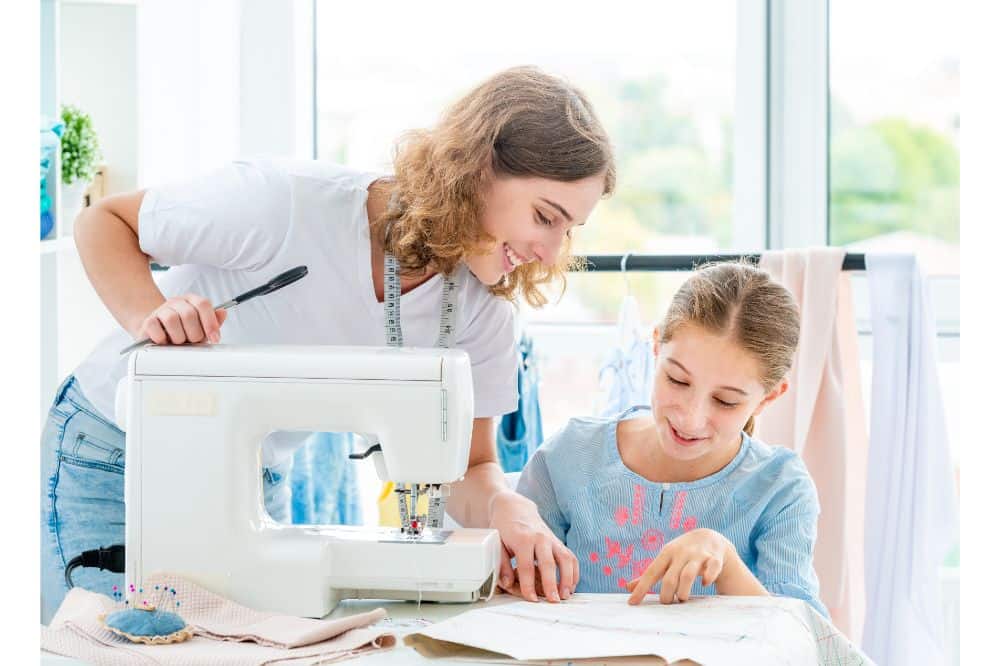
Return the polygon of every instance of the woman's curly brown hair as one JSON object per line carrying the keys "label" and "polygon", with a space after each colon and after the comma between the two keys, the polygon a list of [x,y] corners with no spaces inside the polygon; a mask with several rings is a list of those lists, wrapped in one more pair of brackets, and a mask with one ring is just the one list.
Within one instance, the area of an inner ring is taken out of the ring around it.
{"label": "woman's curly brown hair", "polygon": [[[615,169],[611,144],[585,95],[567,82],[532,67],[516,67],[494,75],[448,108],[435,127],[407,132],[396,145],[392,205],[372,224],[372,231],[398,259],[403,274],[421,274],[427,267],[449,274],[467,254],[488,253],[495,242],[479,225],[484,187],[492,176],[540,177],[562,181],[575,181],[603,173],[605,196],[611,194],[615,185]],[[555,265],[547,267],[538,262],[521,265],[491,289],[492,293],[514,301],[519,295],[536,308],[548,302],[538,287],[557,279],[565,290],[565,272],[574,264],[567,239]]]}

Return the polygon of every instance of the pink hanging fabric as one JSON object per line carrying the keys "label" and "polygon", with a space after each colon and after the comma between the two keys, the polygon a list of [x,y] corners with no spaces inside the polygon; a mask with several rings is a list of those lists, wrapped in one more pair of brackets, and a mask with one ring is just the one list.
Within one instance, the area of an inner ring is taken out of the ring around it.
{"label": "pink hanging fabric", "polygon": [[761,414],[755,435],[769,444],[787,446],[801,455],[817,487],[820,509],[814,564],[820,581],[820,597],[830,612],[833,623],[851,640],[859,641],[864,623],[864,503],[868,445],[856,329],[849,277],[841,270],[845,251],[836,247],[763,253],[760,266],[792,292],[801,310],[801,329],[799,348],[790,373],[790,391]]}

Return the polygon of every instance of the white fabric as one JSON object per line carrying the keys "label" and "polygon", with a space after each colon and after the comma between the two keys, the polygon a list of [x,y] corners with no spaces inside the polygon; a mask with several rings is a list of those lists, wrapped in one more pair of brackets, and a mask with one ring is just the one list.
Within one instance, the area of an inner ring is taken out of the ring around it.
{"label": "white fabric", "polygon": [[946,663],[949,659],[943,643],[939,569],[957,534],[957,503],[936,363],[934,321],[921,275],[913,255],[866,255],[866,264],[871,300],[873,340],[873,372],[871,402],[871,429],[866,504],[865,539],[866,618],[862,648],[879,666],[915,666]]}
{"label": "white fabric", "polygon": [[[376,300],[372,282],[369,228],[366,210],[367,186],[378,176],[319,161],[259,161],[234,163],[192,181],[147,189],[139,213],[139,244],[155,262],[173,267],[156,278],[165,297],[195,292],[218,304],[261,284],[293,266],[308,265],[309,273],[304,279],[273,294],[254,299],[230,310],[221,331],[222,343],[257,344],[384,345],[383,305]],[[512,304],[493,295],[462,264],[458,270],[458,316],[454,347],[468,351],[472,364],[476,417],[492,417],[514,411],[517,401],[516,376],[517,361]],[[86,396],[109,420],[113,420],[116,384],[126,373],[126,359],[118,352],[133,341],[123,329],[115,328],[74,372]],[[438,337],[442,282],[439,274],[401,297],[402,328],[406,346],[433,347]]]}
{"label": "white fabric", "polygon": [[599,415],[610,416],[620,413],[633,406],[649,404],[652,385],[654,362],[651,340],[647,331],[642,328],[637,300],[630,294],[624,298],[619,311],[617,327],[617,346],[610,351],[599,373],[599,384],[601,393]]}

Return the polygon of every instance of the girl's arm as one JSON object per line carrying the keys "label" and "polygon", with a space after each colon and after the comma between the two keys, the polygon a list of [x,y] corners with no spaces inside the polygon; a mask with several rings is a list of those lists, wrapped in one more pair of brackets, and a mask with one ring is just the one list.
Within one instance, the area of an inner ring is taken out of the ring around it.
{"label": "girl's arm", "polygon": [[770,596],[769,592],[746,565],[740,557],[732,543],[726,540],[727,545],[723,568],[715,583],[717,593],[723,595],[746,596]]}
{"label": "girl's arm", "polygon": [[817,534],[819,507],[818,497],[814,484],[802,465],[802,474],[782,489],[780,503],[775,502],[776,507],[765,512],[753,538],[753,544],[757,554],[755,569],[757,579],[771,594],[802,599],[824,616],[829,617],[828,612],[819,598],[819,581],[813,565],[813,557]]}
{"label": "girl's arm", "polygon": [[774,502],[756,526],[753,544],[757,557],[753,570],[742,560],[734,545],[722,533],[699,527],[668,542],[641,576],[629,582],[626,588],[632,593],[628,602],[637,605],[657,582],[661,583],[660,600],[665,603],[688,600],[693,582],[700,576],[705,587],[715,583],[717,594],[755,596],[778,595],[802,599],[828,618],[828,613],[819,600],[818,580],[812,565],[819,507],[814,486],[808,476],[804,475],[780,489],[780,502]]}
{"label": "girl's arm", "polygon": [[676,601],[684,602],[690,598],[692,585],[700,577],[704,586],[716,585],[716,593],[724,595],[769,596],[770,592],[757,578],[741,559],[736,549],[726,536],[712,529],[698,528],[675,538],[663,546],[659,553],[639,577],[628,582],[626,588],[630,593],[629,604],[640,604],[648,592],[659,582],[661,588],[659,594],[661,603],[670,604]]}

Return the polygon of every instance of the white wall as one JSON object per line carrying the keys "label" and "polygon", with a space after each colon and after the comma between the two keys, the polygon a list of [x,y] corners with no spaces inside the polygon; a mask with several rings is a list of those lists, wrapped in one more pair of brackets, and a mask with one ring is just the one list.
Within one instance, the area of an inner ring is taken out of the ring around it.
{"label": "white wall", "polygon": [[309,158],[313,156],[312,117],[312,3],[307,1],[275,2],[271,0],[243,0],[240,25],[240,155],[248,156],[265,154]]}
{"label": "white wall", "polygon": [[135,55],[136,51],[136,10],[135,6],[94,3],[63,3],[60,7],[59,95],[61,104],[75,104],[91,115],[105,161],[109,165],[105,189],[110,193],[134,190],[137,182],[137,83]]}
{"label": "white wall", "polygon": [[184,178],[221,164],[236,155],[239,124],[238,99],[238,39],[239,5],[238,0],[217,0],[210,2],[195,0],[147,0],[140,5],[138,16],[137,60],[139,105],[139,183],[142,187]]}
{"label": "white wall", "polygon": [[144,0],[139,7],[138,36],[140,187],[191,177],[238,158],[260,155],[311,157],[311,53],[311,1],[305,0],[272,1],[268,0]]}
{"label": "white wall", "polygon": [[[109,194],[134,190],[137,186],[137,103],[136,30],[137,10],[135,5],[79,2],[62,2],[58,10],[58,104],[74,104],[90,115],[99,139],[103,162],[107,165],[105,191]],[[43,305],[56,322],[57,335],[49,338],[44,344],[56,343],[55,374],[58,382],[70,373],[98,342],[116,323],[91,286],[74,247],[68,244],[62,249],[45,257],[42,261],[55,262],[56,289],[43,294]],[[60,236],[72,236],[72,218],[65,214],[60,222]],[[51,400],[52,387],[43,387],[43,404]]]}
{"label": "white wall", "polygon": [[[58,321],[55,305],[57,296],[56,287],[57,275],[55,254],[43,252],[40,256],[39,277],[39,294],[40,302],[39,315],[40,349],[39,367],[40,415],[43,423],[60,379],[57,369]],[[58,12],[55,0],[42,0],[40,4],[40,113],[54,119],[58,114],[58,68],[57,64],[58,42]],[[46,185],[47,194],[52,198],[54,210],[58,208],[55,168],[51,166]]]}
{"label": "white wall", "polygon": [[[108,171],[107,193],[116,193],[192,177],[237,158],[261,154],[312,157],[311,1],[271,2],[267,0],[145,0],[135,4],[92,2],[60,3],[58,13],[58,101],[78,105],[92,116]],[[56,347],[55,354],[43,354],[43,374],[50,379],[43,388],[42,407],[44,414],[56,382],[67,376],[116,323],[102,303],[87,278],[75,249],[71,245],[42,259],[51,266],[58,288],[49,290],[42,303],[49,317],[42,329],[58,331],[43,344]],[[71,236],[70,220],[65,220],[65,234]]]}

